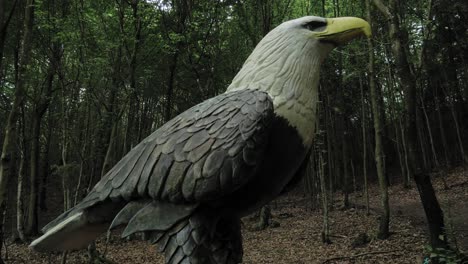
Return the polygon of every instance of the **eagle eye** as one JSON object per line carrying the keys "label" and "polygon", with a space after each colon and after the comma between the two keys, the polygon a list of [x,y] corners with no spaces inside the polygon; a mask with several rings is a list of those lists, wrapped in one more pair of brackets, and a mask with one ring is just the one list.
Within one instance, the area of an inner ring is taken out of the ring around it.
{"label": "eagle eye", "polygon": [[327,23],[323,21],[312,21],[304,24],[303,27],[309,30],[314,31],[323,31],[327,25]]}

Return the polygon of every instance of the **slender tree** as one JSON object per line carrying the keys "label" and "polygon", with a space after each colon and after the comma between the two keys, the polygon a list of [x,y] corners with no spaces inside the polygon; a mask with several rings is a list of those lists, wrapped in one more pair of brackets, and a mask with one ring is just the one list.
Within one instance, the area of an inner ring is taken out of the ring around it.
{"label": "slender tree", "polygon": [[[18,116],[20,112],[21,106],[24,103],[26,91],[26,73],[30,58],[32,37],[32,32],[34,20],[34,10],[35,6],[34,0],[27,0],[25,8],[25,17],[23,27],[24,27],[22,41],[19,55],[18,76],[16,84],[13,102],[7,120],[5,127],[5,132],[3,141],[2,152],[0,160],[0,215],[3,216],[3,212],[6,205],[5,201],[7,193],[7,185],[9,181],[11,164],[11,158],[13,146],[15,139],[16,124],[18,120]],[[3,222],[3,219],[0,219],[0,226]],[[3,225],[0,229],[3,235]],[[4,241],[0,241],[0,245],[2,245]]]}
{"label": "slender tree", "polygon": [[[381,95],[380,88],[376,85],[374,72],[374,44],[372,38],[367,38],[369,61],[368,65],[369,83],[371,101],[374,126],[375,150],[375,160],[380,189],[382,212],[380,219],[378,238],[382,239],[386,239],[389,235],[390,210],[388,192],[388,185],[384,169],[384,153],[382,141],[382,133],[383,127],[381,115],[381,109],[379,109],[379,103]],[[366,8],[367,20],[372,26],[372,21],[370,0],[366,0]]]}
{"label": "slender tree", "polygon": [[364,194],[366,206],[366,214],[369,215],[369,192],[368,188],[367,161],[367,150],[366,121],[365,106],[363,82],[361,76],[359,76],[359,80],[361,96],[361,118],[362,140],[362,159],[363,163],[362,167],[363,173]]}
{"label": "slender tree", "polygon": [[408,36],[407,32],[401,24],[401,6],[399,0],[389,0],[388,6],[379,0],[372,0],[377,9],[388,19],[389,37],[392,43],[392,51],[397,69],[397,73],[404,91],[405,113],[405,128],[406,136],[405,141],[408,148],[409,172],[413,177],[417,186],[427,219],[431,238],[431,244],[434,248],[447,247],[448,245],[446,240],[443,214],[431,182],[429,174],[425,172],[421,164],[420,156],[417,152],[417,143],[418,139],[416,121],[417,100],[416,85],[416,80],[412,68],[408,59],[407,50],[408,52],[407,42],[404,38]]}
{"label": "slender tree", "polygon": [[4,54],[4,49],[7,36],[7,32],[18,2],[20,0],[14,0],[14,1],[9,11],[8,12],[7,7],[6,5],[7,1],[0,1],[0,81],[3,77],[2,76],[2,65]]}

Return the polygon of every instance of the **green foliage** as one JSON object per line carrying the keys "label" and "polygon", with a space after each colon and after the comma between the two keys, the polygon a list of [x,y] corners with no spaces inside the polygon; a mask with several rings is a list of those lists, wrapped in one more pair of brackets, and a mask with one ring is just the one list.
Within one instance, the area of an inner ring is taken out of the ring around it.
{"label": "green foliage", "polygon": [[436,263],[443,264],[441,263],[450,264],[464,264],[468,263],[468,258],[459,252],[452,249],[438,248],[432,248],[432,247],[428,245],[425,247],[425,251],[428,256],[425,261],[430,261],[426,263]]}

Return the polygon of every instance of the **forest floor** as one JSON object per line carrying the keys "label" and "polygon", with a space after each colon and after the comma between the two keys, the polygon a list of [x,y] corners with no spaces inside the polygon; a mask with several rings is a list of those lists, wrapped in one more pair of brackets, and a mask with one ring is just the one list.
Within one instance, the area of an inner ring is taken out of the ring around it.
{"label": "forest floor", "polygon": [[[390,187],[391,221],[390,225],[391,235],[387,240],[378,240],[376,236],[379,213],[379,197],[378,186],[371,184],[369,193],[371,204],[370,214],[366,215],[364,196],[356,193],[349,197],[353,207],[345,210],[340,208],[342,202],[340,194],[335,195],[334,203],[336,207],[330,213],[331,244],[321,243],[322,216],[320,211],[308,209],[307,200],[303,195],[293,193],[282,197],[272,204],[273,220],[279,223],[278,227],[253,232],[256,219],[250,217],[243,219],[244,263],[403,263],[423,263],[424,249],[428,242],[424,214],[416,188],[404,189],[400,183]],[[462,252],[468,253],[468,170],[459,168],[446,172],[433,174],[433,182],[440,202],[444,210],[449,234],[455,234],[451,238]],[[100,252],[106,251],[106,257],[114,263],[163,263],[163,259],[154,246],[138,240],[128,241],[118,239],[118,234],[113,234],[111,242],[106,246],[103,238],[97,242],[97,247]],[[60,263],[60,256],[39,254],[29,250],[25,244],[8,244],[8,258],[5,263]],[[86,251],[79,251],[68,254],[67,263],[87,263]],[[353,246],[353,242],[361,234],[367,234],[369,241],[362,246]],[[444,179],[448,188],[443,184]]]}

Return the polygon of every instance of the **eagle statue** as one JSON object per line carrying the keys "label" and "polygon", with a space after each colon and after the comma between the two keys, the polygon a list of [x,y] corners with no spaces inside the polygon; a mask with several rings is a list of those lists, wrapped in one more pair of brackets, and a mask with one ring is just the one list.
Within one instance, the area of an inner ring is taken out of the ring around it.
{"label": "eagle statue", "polygon": [[216,264],[241,263],[243,254],[240,218],[258,209],[279,195],[293,179],[311,147],[314,135],[320,66],[332,49],[357,37],[371,35],[370,25],[364,20],[352,17],[330,18],[307,16],[283,23],[267,34],[258,44],[225,92],[188,109],[159,128],[131,150],[103,177],[81,202],[42,228],[44,234],[30,244],[36,251],[63,251],[83,248],[107,230],[124,225],[123,237],[139,232],[144,232],[151,243],[157,243],[168,264],[188,263]]}

